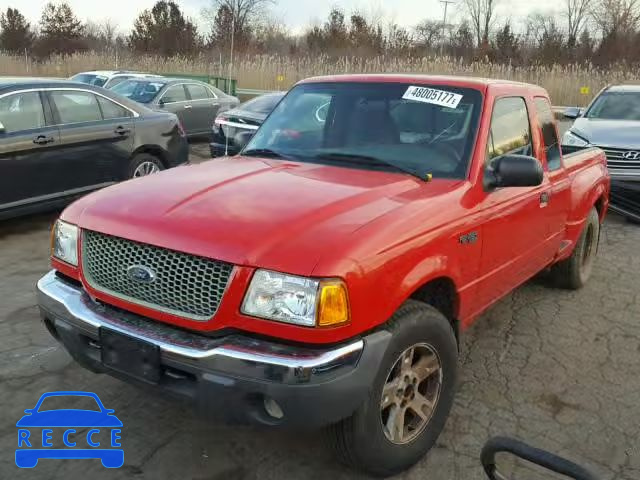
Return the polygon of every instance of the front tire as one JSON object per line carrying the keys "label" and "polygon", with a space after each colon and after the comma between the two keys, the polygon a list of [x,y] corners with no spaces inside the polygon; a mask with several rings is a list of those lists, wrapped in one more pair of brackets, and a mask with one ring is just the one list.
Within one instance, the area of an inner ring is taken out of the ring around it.
{"label": "front tire", "polygon": [[378,476],[390,476],[403,471],[415,464],[431,449],[443,428],[453,403],[457,374],[458,350],[455,334],[448,320],[440,312],[426,304],[411,300],[403,305],[393,316],[388,327],[393,335],[367,400],[352,416],[328,428],[327,435],[330,446],[342,462],[356,469]]}
{"label": "front tire", "polygon": [[571,256],[568,258],[559,262],[552,267],[551,272],[551,279],[556,287],[575,290],[582,288],[587,282],[591,275],[595,258],[598,248],[601,227],[598,213],[596,209],[592,207],[582,232]]}
{"label": "front tire", "polygon": [[148,153],[140,153],[133,157],[130,163],[128,171],[128,178],[132,179],[141,177],[160,172],[160,171],[164,170],[164,166],[160,159],[153,155]]}

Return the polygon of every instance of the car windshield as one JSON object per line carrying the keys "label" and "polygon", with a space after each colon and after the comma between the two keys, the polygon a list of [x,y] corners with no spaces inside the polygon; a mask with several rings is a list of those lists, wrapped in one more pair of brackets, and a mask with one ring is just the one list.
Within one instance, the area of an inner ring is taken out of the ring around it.
{"label": "car windshield", "polygon": [[430,86],[395,83],[350,83],[311,83],[298,85],[283,99],[244,150],[243,154],[267,155],[271,157],[368,169],[387,169],[404,172],[425,179],[430,177],[465,178],[476,133],[482,98],[478,90],[440,85]]}
{"label": "car windshield", "polygon": [[74,81],[83,83],[102,87],[106,83],[108,79],[106,76],[94,74],[78,74],[70,78]]}
{"label": "car windshield", "polygon": [[261,114],[267,114],[271,112],[282,98],[283,98],[284,94],[273,94],[269,95],[264,95],[251,100],[247,102],[241,106],[241,110]]}
{"label": "car windshield", "polygon": [[151,103],[166,84],[164,82],[145,80],[129,80],[119,84],[112,88],[112,91],[129,98],[140,103]]}
{"label": "car windshield", "polygon": [[94,398],[90,396],[80,395],[55,395],[44,398],[38,410],[40,412],[67,409],[75,409],[91,411],[102,411]]}
{"label": "car windshield", "polygon": [[640,92],[605,92],[596,99],[584,117],[598,119],[623,120],[640,121]]}

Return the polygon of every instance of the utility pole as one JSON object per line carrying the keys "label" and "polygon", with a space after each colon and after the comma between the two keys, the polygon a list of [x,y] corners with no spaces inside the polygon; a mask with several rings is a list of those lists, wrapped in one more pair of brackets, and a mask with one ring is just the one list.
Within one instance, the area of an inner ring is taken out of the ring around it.
{"label": "utility pole", "polygon": [[447,13],[448,5],[450,4],[454,4],[456,0],[438,0],[440,1],[440,3],[444,4],[443,20],[442,27],[442,37],[440,53],[442,57],[444,52],[445,34],[446,29]]}

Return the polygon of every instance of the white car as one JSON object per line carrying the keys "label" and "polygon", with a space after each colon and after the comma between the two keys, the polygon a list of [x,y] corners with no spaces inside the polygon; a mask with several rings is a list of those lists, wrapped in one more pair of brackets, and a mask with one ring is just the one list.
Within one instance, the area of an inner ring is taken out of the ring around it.
{"label": "white car", "polygon": [[71,77],[70,80],[82,83],[98,86],[109,89],[126,80],[137,78],[158,78],[162,76],[146,73],[119,70],[117,71],[108,71],[97,71],[81,72]]}

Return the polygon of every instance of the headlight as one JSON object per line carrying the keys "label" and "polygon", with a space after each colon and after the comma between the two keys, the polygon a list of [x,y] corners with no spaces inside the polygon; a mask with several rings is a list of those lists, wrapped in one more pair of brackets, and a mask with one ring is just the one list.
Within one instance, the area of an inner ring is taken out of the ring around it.
{"label": "headlight", "polygon": [[78,242],[78,227],[60,220],[58,220],[54,226],[52,238],[52,256],[66,263],[77,266],[78,262],[77,246]]}
{"label": "headlight", "polygon": [[574,133],[568,130],[563,137],[562,144],[565,145],[577,147],[585,147],[589,145],[589,142]]}
{"label": "headlight", "polygon": [[242,313],[261,318],[310,327],[326,327],[345,323],[349,321],[349,308],[346,288],[340,280],[318,280],[265,270],[256,270],[242,305]]}

